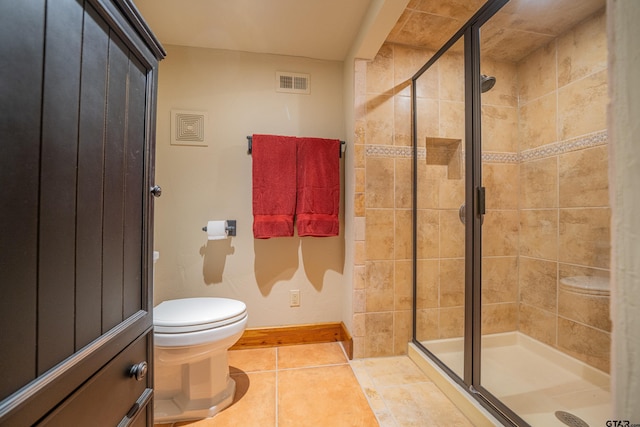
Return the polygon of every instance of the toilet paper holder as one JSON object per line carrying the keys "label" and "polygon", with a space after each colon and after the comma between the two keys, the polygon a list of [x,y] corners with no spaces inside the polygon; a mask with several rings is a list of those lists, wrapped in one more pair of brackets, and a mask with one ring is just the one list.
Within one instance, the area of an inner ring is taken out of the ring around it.
{"label": "toilet paper holder", "polygon": [[[225,229],[227,231],[227,235],[230,236],[236,236],[236,220],[226,220],[226,224]],[[207,233],[207,226],[203,227],[202,226],[202,230]]]}

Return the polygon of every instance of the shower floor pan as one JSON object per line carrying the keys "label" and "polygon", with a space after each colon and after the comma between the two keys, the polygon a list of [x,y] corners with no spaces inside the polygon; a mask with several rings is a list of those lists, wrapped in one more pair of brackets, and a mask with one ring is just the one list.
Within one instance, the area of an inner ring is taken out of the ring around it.
{"label": "shower floor pan", "polygon": [[[585,421],[590,427],[603,426],[611,417],[610,379],[609,375],[536,340],[518,332],[482,336],[482,385],[532,426],[548,426],[567,427],[555,415],[556,411],[564,411],[574,415]],[[461,338],[422,342],[422,344],[456,372],[462,372],[463,360],[463,343]],[[441,371],[416,347],[410,344],[409,356],[440,386],[443,381],[454,383]],[[457,397],[470,400],[462,405],[472,404],[477,407],[476,402],[464,393]],[[460,387],[447,386],[443,386],[452,390]],[[434,366],[425,368],[425,362]],[[452,396],[448,396],[455,402],[460,402]],[[433,375],[444,377],[436,380]]]}

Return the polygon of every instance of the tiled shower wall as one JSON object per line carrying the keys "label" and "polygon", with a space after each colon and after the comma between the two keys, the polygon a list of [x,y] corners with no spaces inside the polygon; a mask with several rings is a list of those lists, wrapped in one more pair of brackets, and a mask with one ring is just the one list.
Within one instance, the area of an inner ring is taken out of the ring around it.
{"label": "tiled shower wall", "polygon": [[356,61],[356,86],[355,205],[356,251],[354,271],[354,325],[352,333],[354,340],[354,357],[384,356],[405,353],[412,334],[412,211],[411,109],[410,78],[434,52],[385,44],[372,62]]}
{"label": "tiled shower wall", "polygon": [[559,283],[564,277],[595,276],[609,277],[610,259],[610,212],[608,190],[608,155],[606,127],[607,84],[606,16],[603,10],[518,63],[520,169],[520,238],[519,279],[520,285],[519,330],[605,371],[609,370],[610,336],[609,297],[582,295],[560,289]]}
{"label": "tiled shower wall", "polygon": [[482,94],[482,138],[483,150],[482,161],[483,184],[486,189],[486,204],[487,212],[484,218],[482,249],[482,334],[488,334],[513,331],[518,330],[518,295],[519,215],[518,195],[520,188],[518,152],[518,77],[515,64],[486,59],[482,59],[481,73],[496,77],[496,84],[492,89]]}
{"label": "tiled shower wall", "polygon": [[[606,51],[604,10],[516,64],[483,60],[481,72],[497,76],[498,84],[483,96],[483,179],[488,195],[484,227],[483,296],[483,334],[518,330],[607,371],[609,344],[608,298],[570,295],[558,288],[560,277],[588,275],[608,276],[609,224],[606,133]],[[356,244],[353,335],[355,358],[405,353],[412,329],[411,248],[411,115],[410,78],[435,52],[386,43],[372,62],[356,62],[356,197],[355,204]],[[432,301],[419,301],[419,330],[426,331],[423,339],[444,338],[462,335],[461,257],[445,256],[446,237],[459,234],[451,231],[456,224],[462,180],[447,179],[433,191],[438,199],[438,210],[431,213],[427,202],[419,218],[434,218],[418,228],[436,233],[420,237],[439,255],[424,255],[422,271],[438,272],[427,280],[435,293]],[[444,89],[417,102],[440,102],[439,111],[440,128],[423,130],[427,136],[464,139],[455,112],[462,108],[449,80],[460,82],[455,68],[439,64],[439,85]],[[419,175],[427,179],[442,174],[445,167],[419,158]],[[425,247],[419,253],[430,253]]]}

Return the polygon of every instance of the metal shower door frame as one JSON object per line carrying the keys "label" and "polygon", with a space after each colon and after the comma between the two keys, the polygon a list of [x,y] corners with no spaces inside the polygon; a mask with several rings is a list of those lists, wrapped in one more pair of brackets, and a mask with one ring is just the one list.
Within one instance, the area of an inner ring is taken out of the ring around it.
{"label": "metal shower door frame", "polygon": [[[507,425],[518,426],[529,426],[526,422],[481,385],[481,341],[482,337],[481,320],[482,303],[481,299],[482,279],[482,224],[484,205],[484,189],[482,185],[482,158],[480,44],[480,28],[510,0],[489,0],[452,37],[411,79],[412,116],[413,172],[412,204],[413,208],[413,237],[413,333],[412,342],[419,348],[439,367],[493,415]],[[460,39],[464,39],[465,111],[465,206],[470,208],[465,209],[465,263],[464,348],[464,374],[462,379],[450,368],[416,339],[417,316],[417,203],[418,199],[417,180],[418,163],[417,124],[417,89],[416,80],[425,72]]]}

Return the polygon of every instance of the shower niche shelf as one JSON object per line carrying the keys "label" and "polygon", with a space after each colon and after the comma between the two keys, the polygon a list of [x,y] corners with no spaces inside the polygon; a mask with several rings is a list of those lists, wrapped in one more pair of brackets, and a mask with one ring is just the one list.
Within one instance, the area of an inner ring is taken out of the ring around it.
{"label": "shower niche shelf", "polygon": [[462,144],[462,140],[458,139],[435,137],[426,137],[426,165],[436,165],[447,166],[447,179],[462,179],[462,155],[461,150]]}

